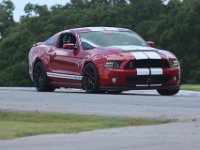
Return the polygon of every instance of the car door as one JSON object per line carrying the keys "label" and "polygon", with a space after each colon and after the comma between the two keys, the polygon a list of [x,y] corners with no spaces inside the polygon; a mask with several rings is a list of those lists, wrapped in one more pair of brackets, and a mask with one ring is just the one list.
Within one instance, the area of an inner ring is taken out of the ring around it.
{"label": "car door", "polygon": [[58,38],[56,46],[52,48],[52,53],[50,59],[50,65],[53,72],[52,71],[51,75],[60,80],[58,80],[58,82],[61,81],[62,83],[66,82],[67,86],[70,86],[75,87],[80,86],[80,84],[82,77],[81,78],[80,62],[83,58],[81,55],[79,50],[69,49],[65,49],[63,48],[63,44],[71,43],[75,44],[77,43],[76,36],[72,33],[68,32],[66,33],[61,33]]}

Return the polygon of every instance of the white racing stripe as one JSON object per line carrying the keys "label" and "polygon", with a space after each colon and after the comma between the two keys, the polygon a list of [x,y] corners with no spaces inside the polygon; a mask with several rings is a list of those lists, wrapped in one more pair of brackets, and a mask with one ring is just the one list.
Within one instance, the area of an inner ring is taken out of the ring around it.
{"label": "white racing stripe", "polygon": [[118,28],[110,27],[101,27],[104,29],[110,31],[108,30],[114,31],[118,31],[119,29]]}
{"label": "white racing stripe", "polygon": [[144,52],[149,58],[150,59],[161,59],[161,57],[158,53],[154,52],[146,52],[148,51]]}
{"label": "white racing stripe", "polygon": [[143,53],[145,52],[131,52],[131,53],[135,58],[137,60],[148,59],[148,57]]}
{"label": "white racing stripe", "polygon": [[49,72],[47,72],[47,76],[50,77],[60,78],[65,79],[79,80],[82,80],[82,76],[75,75],[61,74]]}
{"label": "white racing stripe", "polygon": [[146,84],[144,85],[136,85],[136,87],[148,87],[150,85]]}
{"label": "white racing stripe", "polygon": [[152,75],[162,75],[163,73],[163,69],[161,68],[150,68],[151,74]]}
{"label": "white racing stripe", "polygon": [[150,84],[151,88],[152,87],[162,86],[162,84]]}
{"label": "white racing stripe", "polygon": [[119,29],[120,28],[108,27],[88,27],[88,29],[90,29],[92,31],[107,31],[105,30],[110,31],[118,31]]}
{"label": "white racing stripe", "polygon": [[145,51],[146,52],[131,52],[131,54],[137,59],[135,60],[148,59],[161,59],[161,56],[156,52],[151,52],[153,51],[149,52]]}
{"label": "white racing stripe", "polygon": [[141,51],[139,50],[143,51],[154,50],[157,50],[154,48],[142,46],[130,45],[123,45],[125,46],[118,45],[114,45],[116,46],[111,46],[118,49],[123,49],[125,51]]}
{"label": "white racing stripe", "polygon": [[150,71],[151,71],[151,75],[162,75],[163,73],[163,69],[161,68],[149,68],[151,69],[147,68],[136,68],[137,74],[138,75],[150,75]]}
{"label": "white racing stripe", "polygon": [[137,68],[136,71],[137,71],[137,75],[150,75],[150,70],[147,68]]}
{"label": "white racing stripe", "polygon": [[105,30],[101,27],[88,27],[87,29],[91,30],[92,31],[103,31]]}

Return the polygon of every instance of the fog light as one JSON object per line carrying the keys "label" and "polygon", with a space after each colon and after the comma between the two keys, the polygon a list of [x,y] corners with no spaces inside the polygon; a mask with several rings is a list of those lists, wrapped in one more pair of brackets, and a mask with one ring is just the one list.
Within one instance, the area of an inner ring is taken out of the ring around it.
{"label": "fog light", "polygon": [[116,84],[118,80],[118,78],[112,78],[112,83]]}
{"label": "fog light", "polygon": [[177,81],[177,77],[175,75],[174,77],[174,81]]}

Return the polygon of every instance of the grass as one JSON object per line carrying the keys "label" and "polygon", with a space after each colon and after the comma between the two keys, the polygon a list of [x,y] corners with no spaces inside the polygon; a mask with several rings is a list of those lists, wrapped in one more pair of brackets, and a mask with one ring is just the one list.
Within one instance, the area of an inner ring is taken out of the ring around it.
{"label": "grass", "polygon": [[69,133],[75,133],[83,131],[89,131],[99,129],[100,129],[129,126],[150,125],[155,125],[163,123],[167,123],[169,121],[153,121],[142,119],[132,119],[128,118],[124,119],[120,118],[95,117],[93,116],[71,115],[49,114],[41,114],[23,113],[1,112],[0,113],[0,140],[11,139],[21,137],[36,135],[46,134]]}
{"label": "grass", "polygon": [[196,84],[197,85],[191,84],[184,84],[186,85],[182,85],[181,88],[183,90],[197,91],[199,91],[200,93],[200,85]]}

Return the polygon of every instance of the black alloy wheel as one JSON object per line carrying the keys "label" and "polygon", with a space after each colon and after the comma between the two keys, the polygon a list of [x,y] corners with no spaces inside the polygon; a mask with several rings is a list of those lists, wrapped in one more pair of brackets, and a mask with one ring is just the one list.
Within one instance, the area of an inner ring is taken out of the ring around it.
{"label": "black alloy wheel", "polygon": [[83,89],[88,93],[98,93],[99,91],[99,76],[97,71],[94,65],[95,64],[90,63],[87,63],[84,68],[83,70],[83,74],[82,85]]}
{"label": "black alloy wheel", "polygon": [[35,86],[37,90],[37,91],[42,92],[52,92],[56,89],[49,84],[47,75],[44,67],[42,63],[41,62],[37,62],[34,67],[33,72],[33,81]]}

